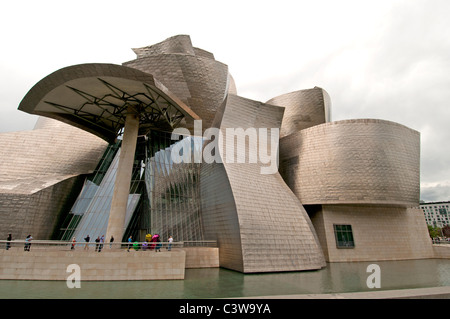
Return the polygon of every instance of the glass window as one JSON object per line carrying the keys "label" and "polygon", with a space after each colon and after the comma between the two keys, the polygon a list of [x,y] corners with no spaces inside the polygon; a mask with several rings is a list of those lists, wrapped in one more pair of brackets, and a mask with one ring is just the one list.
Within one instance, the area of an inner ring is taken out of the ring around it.
{"label": "glass window", "polygon": [[352,230],[352,226],[350,225],[338,225],[334,224],[334,230],[337,248],[353,248],[355,247],[353,235]]}

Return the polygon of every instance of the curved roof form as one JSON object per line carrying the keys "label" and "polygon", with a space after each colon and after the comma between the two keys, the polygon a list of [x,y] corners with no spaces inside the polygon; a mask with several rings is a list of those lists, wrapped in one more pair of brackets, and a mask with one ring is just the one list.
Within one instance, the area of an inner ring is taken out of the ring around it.
{"label": "curved roof form", "polygon": [[150,74],[135,69],[119,65],[94,63],[96,64],[83,64],[66,67],[54,72],[41,80],[28,92],[19,105],[18,109],[28,113],[49,117],[70,124],[94,134],[108,141],[113,141],[119,134],[124,125],[127,110],[130,105],[134,106],[140,118],[140,135],[151,129],[156,130],[172,131],[175,127],[187,125],[185,122],[200,119],[198,115]]}
{"label": "curved roof form", "polygon": [[219,108],[224,102],[229,93],[236,94],[236,87],[227,65],[216,60],[213,54],[205,50],[194,47],[188,35],[179,35],[167,39],[159,43],[145,47],[133,49],[137,56],[137,59],[123,63],[124,66],[130,67],[153,75],[181,100],[192,109],[195,113],[201,117],[203,130],[208,129],[211,125]]}
{"label": "curved roof form", "polygon": [[331,100],[327,92],[323,89],[319,87],[313,87],[315,88],[296,91],[280,95],[271,99],[266,102],[268,104],[285,107],[285,110],[280,131],[280,137],[284,137],[310,127],[332,121],[331,120]]}
{"label": "curved roof form", "polygon": [[334,205],[338,204],[373,205],[385,205],[403,207],[414,207],[419,204],[420,190],[420,133],[403,125],[391,121],[372,119],[355,119],[331,122],[314,126],[282,138],[280,142],[280,173],[293,191],[304,205]]}

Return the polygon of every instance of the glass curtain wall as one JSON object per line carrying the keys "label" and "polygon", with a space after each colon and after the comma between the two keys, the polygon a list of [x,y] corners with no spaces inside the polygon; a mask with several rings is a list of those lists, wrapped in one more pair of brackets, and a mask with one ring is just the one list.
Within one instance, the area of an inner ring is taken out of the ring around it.
{"label": "glass curtain wall", "polygon": [[[114,187],[120,153],[120,149],[116,155],[107,172],[85,212],[73,236],[79,240],[81,240],[88,235],[93,239],[106,234]],[[127,225],[131,216],[135,209],[139,200],[140,194],[130,194],[128,198],[128,202],[125,220],[125,228]],[[104,239],[109,241],[109,237]]]}
{"label": "glass curtain wall", "polygon": [[59,238],[62,240],[71,240],[75,231],[77,228],[84,214],[87,210],[89,205],[93,199],[103,179],[107,173],[120,147],[121,142],[120,139],[117,143],[109,145],[103,155],[93,174],[87,176],[80,194],[79,195],[72,208],[66,217],[60,229],[60,233]]}
{"label": "glass curtain wall", "polygon": [[[74,237],[81,242],[88,234],[93,241],[95,238],[105,235],[110,211],[114,185],[120,153],[120,148],[116,153],[108,168],[101,179],[96,175],[93,179],[101,182],[98,185],[88,179],[85,184],[80,194],[71,211],[72,219],[77,221],[77,226],[75,230],[67,229],[62,238],[64,240],[69,240]],[[129,195],[127,208],[125,225],[127,225],[139,201],[140,195],[133,193]],[[104,240],[109,240],[109,238]]]}
{"label": "glass curtain wall", "polygon": [[[156,233],[160,235],[165,242],[169,236],[173,236],[175,241],[188,241],[203,240],[203,230],[200,212],[199,180],[201,163],[194,163],[194,159],[201,155],[201,150],[203,142],[201,138],[187,136],[176,142],[168,147],[159,150],[146,160],[145,180],[149,202],[151,226],[151,231],[152,235]],[[180,155],[186,155],[182,152],[189,152],[189,155],[183,158],[190,160],[179,163],[174,162],[172,156],[172,152],[176,152]]]}
{"label": "glass curtain wall", "polygon": [[[200,213],[199,178],[201,163],[194,163],[194,158],[200,154],[203,142],[201,138],[186,136],[173,141],[171,133],[156,131],[150,131],[147,135],[138,137],[125,225],[126,230],[122,239],[115,239],[116,242],[125,240],[131,235],[135,240],[144,241],[146,234],[159,234],[162,241],[167,241],[168,236],[173,236],[175,241],[203,240],[203,230]],[[88,235],[94,240],[98,236],[105,235],[114,185],[117,164],[120,152],[120,142],[108,147],[95,173],[88,177],[80,194],[67,217],[59,237],[63,240],[70,240],[75,236],[78,242]],[[187,160],[182,163],[174,163],[171,155],[175,148]],[[109,242],[109,237],[104,239]]]}

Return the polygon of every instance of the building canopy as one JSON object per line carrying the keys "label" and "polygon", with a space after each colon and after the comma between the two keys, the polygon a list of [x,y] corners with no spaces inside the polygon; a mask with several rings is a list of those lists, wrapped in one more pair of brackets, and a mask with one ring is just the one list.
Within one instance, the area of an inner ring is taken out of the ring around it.
{"label": "building canopy", "polygon": [[124,125],[128,107],[133,106],[139,116],[139,134],[145,134],[150,130],[172,131],[175,127],[185,126],[187,122],[200,119],[191,109],[172,93],[160,82],[151,75],[138,70],[123,66],[111,64],[101,64],[95,63],[70,66],[59,70],[42,79],[28,92],[19,105],[18,109],[28,113],[44,116],[56,119],[90,132],[110,142],[114,141],[121,131]]}

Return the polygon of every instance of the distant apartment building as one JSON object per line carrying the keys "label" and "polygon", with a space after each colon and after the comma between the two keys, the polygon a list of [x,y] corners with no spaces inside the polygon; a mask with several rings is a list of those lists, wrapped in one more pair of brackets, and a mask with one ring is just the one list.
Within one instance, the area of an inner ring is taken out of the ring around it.
{"label": "distant apartment building", "polygon": [[446,225],[450,225],[450,200],[445,202],[421,202],[420,207],[424,214],[427,224],[432,226],[441,228]]}

